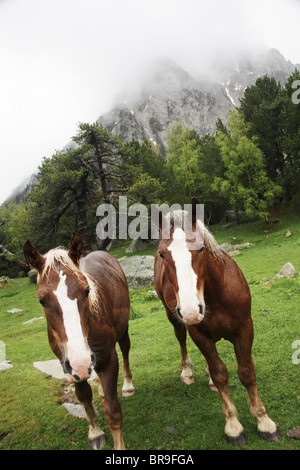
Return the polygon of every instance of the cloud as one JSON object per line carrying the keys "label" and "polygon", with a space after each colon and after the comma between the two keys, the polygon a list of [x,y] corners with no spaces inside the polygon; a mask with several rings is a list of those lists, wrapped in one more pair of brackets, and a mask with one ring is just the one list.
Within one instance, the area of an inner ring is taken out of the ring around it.
{"label": "cloud", "polygon": [[76,132],[76,124],[80,121],[94,122],[99,115],[109,109],[115,97],[121,90],[138,86],[138,78],[154,59],[166,57],[173,59],[192,74],[206,71],[219,48],[231,52],[263,42],[269,47],[276,47],[290,60],[300,62],[299,53],[295,39],[298,30],[299,4],[294,0],[212,0],[208,1],[198,0],[114,0],[107,2],[96,0],[25,0],[0,0],[0,61],[1,65],[0,94],[1,161],[2,167],[0,185],[0,204],[21,180],[35,170],[44,155],[49,156],[57,149],[62,148]]}

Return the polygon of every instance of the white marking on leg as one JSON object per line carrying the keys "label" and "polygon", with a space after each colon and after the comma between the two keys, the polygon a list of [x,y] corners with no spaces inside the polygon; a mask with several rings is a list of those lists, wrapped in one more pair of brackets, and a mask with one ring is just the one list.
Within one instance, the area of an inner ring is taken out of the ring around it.
{"label": "white marking on leg", "polygon": [[191,366],[192,364],[190,358],[187,356],[185,360],[184,364],[182,364],[181,380],[185,383],[189,385],[193,383],[194,383],[193,372],[192,374]]}

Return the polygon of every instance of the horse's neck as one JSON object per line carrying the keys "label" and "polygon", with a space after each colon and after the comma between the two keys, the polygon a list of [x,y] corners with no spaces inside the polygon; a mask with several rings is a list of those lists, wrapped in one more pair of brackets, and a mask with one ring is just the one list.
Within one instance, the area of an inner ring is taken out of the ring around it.
{"label": "horse's neck", "polygon": [[225,265],[224,260],[214,255],[208,251],[206,251],[205,256],[206,257],[205,262],[206,266],[205,267],[205,294],[206,296],[215,294],[215,292],[220,290],[223,288],[224,280],[224,271]]}

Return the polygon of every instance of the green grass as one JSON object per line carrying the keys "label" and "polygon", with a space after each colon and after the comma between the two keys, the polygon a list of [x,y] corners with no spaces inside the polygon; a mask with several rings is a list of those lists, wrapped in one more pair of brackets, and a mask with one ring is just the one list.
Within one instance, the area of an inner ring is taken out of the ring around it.
{"label": "green grass", "polygon": [[[273,279],[283,264],[290,261],[300,273],[300,219],[287,209],[278,216],[279,223],[266,226],[264,222],[247,223],[222,231],[217,226],[213,229],[218,242],[250,242],[256,245],[235,258],[249,282],[252,296],[252,312],[255,334],[253,354],[260,394],[269,416],[279,424],[282,440],[278,443],[268,443],[259,437],[254,420],[250,414],[247,395],[238,378],[232,345],[225,341],[218,342],[218,350],[229,371],[229,389],[249,442],[243,449],[281,449],[300,450],[300,442],[285,435],[286,430],[299,425],[299,406],[300,402],[299,377],[300,365],[292,363],[292,342],[300,339],[299,324],[299,308],[300,276],[293,279]],[[131,365],[136,392],[133,397],[121,398],[122,376],[121,367],[118,390],[124,417],[123,431],[126,448],[131,450],[144,449],[180,450],[205,449],[235,449],[226,442],[224,434],[224,422],[219,395],[210,391],[205,373],[205,360],[189,338],[188,348],[193,364],[195,383],[188,387],[180,381],[180,351],[171,325],[167,320],[162,304],[144,289],[130,292],[132,308],[130,325],[131,349]],[[29,283],[28,279],[16,279],[0,288],[0,339],[6,344],[6,358],[12,362],[13,368],[0,372],[0,449],[89,449],[86,421],[70,416],[61,405],[65,382],[48,377],[33,367],[33,361],[54,359],[48,343],[45,319],[23,326],[24,321],[44,315],[42,309],[36,301],[36,286]],[[105,449],[113,449],[112,438],[103,419],[101,402],[96,392],[93,400],[99,412],[100,427],[106,432],[107,442]],[[116,245],[113,252],[119,257],[123,256],[126,246]],[[11,314],[6,311],[14,307],[23,308],[22,312]],[[287,228],[294,233],[290,238],[283,237]],[[166,428],[173,428],[173,433],[169,434]],[[155,254],[153,248],[146,254]]]}

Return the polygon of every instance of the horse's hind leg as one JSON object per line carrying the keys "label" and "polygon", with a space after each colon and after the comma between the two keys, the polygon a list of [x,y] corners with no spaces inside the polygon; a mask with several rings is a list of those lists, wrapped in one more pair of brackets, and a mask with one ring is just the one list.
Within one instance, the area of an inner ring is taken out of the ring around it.
{"label": "horse's hind leg", "polygon": [[124,381],[122,389],[122,397],[126,397],[134,395],[135,391],[132,381],[132,375],[129,363],[130,339],[128,333],[128,328],[125,333],[119,342],[123,358],[123,379]]}
{"label": "horse's hind leg", "polygon": [[258,423],[258,430],[261,436],[270,442],[275,442],[280,440],[280,435],[275,424],[268,416],[258,393],[256,382],[256,377],[251,355],[251,351],[253,339],[253,330],[252,321],[250,317],[248,324],[241,329],[240,334],[235,337],[234,346],[238,364],[238,371],[241,382],[246,387],[249,398],[251,414],[255,417]]}
{"label": "horse's hind leg", "polygon": [[84,406],[86,413],[86,417],[89,427],[89,431],[88,435],[91,448],[95,450],[102,448],[106,442],[104,432],[99,429],[98,422],[98,416],[92,402],[92,391],[90,386],[86,380],[81,382],[75,382],[75,388],[76,396]]}

